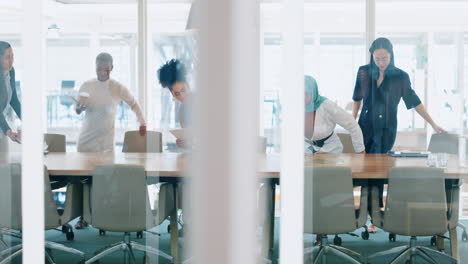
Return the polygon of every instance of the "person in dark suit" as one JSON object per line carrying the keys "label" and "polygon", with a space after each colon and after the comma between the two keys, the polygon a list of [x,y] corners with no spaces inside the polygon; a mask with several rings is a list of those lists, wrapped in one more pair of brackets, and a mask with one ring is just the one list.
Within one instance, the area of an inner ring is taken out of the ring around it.
{"label": "person in dark suit", "polygon": [[390,41],[385,38],[378,38],[372,44],[369,50],[371,54],[370,63],[359,68],[357,75],[353,96],[353,115],[356,119],[362,101],[363,105],[359,119],[359,124],[363,132],[366,153],[386,153],[391,150],[395,141],[397,130],[397,113],[400,100],[403,99],[408,110],[414,108],[419,115],[427,122],[428,122],[437,133],[442,133],[446,132],[443,128],[439,127],[432,119],[421,102],[419,98],[411,87],[409,76],[406,72],[396,67],[394,63],[393,47]]}
{"label": "person in dark suit", "polygon": [[10,138],[11,140],[19,143],[21,140],[21,133],[13,131],[8,121],[12,121],[12,111],[14,111],[21,120],[21,104],[18,97],[16,89],[15,71],[13,67],[14,57],[13,50],[10,44],[0,40],[0,128],[2,133],[0,133],[0,150],[7,151],[8,141],[6,137]]}
{"label": "person in dark suit", "polygon": [[[356,118],[362,102],[363,103],[359,118],[359,124],[363,133],[365,149],[366,153],[386,153],[392,149],[397,135],[397,114],[399,102],[403,99],[407,109],[414,109],[424,120],[430,124],[436,133],[446,133],[446,131],[435,123],[412,88],[409,76],[406,72],[396,67],[394,61],[393,44],[386,38],[378,38],[372,44],[369,50],[371,56],[369,64],[360,67],[357,74],[353,97],[353,117]],[[368,184],[374,186],[378,186],[380,190],[379,200],[381,208],[383,205],[383,180],[369,180]],[[375,228],[372,224],[369,228],[369,232],[375,232]],[[371,197],[369,194],[369,210],[371,213],[370,201]]]}

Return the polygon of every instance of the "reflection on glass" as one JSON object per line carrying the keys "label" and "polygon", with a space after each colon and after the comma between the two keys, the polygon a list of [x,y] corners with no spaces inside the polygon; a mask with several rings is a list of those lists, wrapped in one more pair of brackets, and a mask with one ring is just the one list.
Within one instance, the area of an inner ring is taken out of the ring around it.
{"label": "reflection on glass", "polygon": [[0,181],[2,181],[0,193],[1,204],[0,215],[0,249],[3,253],[0,260],[9,259],[14,259],[21,254],[21,232],[22,226],[21,203],[21,144],[21,127],[20,123],[21,115],[21,102],[18,96],[18,91],[14,61],[15,47],[10,44],[10,42],[0,41]]}

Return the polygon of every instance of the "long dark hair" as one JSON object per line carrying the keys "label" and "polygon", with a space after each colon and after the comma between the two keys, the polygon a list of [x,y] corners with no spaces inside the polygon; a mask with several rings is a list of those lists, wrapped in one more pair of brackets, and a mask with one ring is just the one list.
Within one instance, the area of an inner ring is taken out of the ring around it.
{"label": "long dark hair", "polygon": [[384,71],[387,73],[391,73],[394,69],[395,68],[394,57],[393,46],[389,39],[381,37],[374,40],[369,49],[370,55],[370,61],[369,63],[371,67],[372,78],[375,80],[379,79],[378,78],[379,70],[377,66],[374,61],[373,54],[375,50],[380,49],[384,49],[390,53],[390,62],[386,70]]}
{"label": "long dark hair", "polygon": [[4,91],[6,90],[6,86],[4,72],[5,69],[3,67],[3,58],[7,49],[11,48],[11,46],[8,42],[0,41],[0,81],[0,91]]}

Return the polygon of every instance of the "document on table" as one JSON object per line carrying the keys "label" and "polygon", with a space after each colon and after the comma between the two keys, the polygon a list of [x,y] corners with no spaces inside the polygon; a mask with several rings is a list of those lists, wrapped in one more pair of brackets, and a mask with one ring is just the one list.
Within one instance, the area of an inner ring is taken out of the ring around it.
{"label": "document on table", "polygon": [[397,151],[391,152],[393,151],[388,152],[389,155],[395,157],[426,157],[431,153],[427,151],[415,151],[407,150],[403,150],[401,151]]}
{"label": "document on table", "polygon": [[181,139],[185,138],[185,129],[177,129],[173,130],[168,131],[178,139]]}

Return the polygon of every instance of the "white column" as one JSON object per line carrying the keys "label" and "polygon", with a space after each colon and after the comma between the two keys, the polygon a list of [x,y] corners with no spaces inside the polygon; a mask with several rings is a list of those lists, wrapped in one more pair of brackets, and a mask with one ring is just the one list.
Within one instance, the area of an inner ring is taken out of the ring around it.
{"label": "white column", "polygon": [[[375,0],[366,0],[366,51],[369,50],[370,47],[373,41],[375,40],[376,36],[376,5]],[[370,53],[366,52],[366,62],[370,62]]]}
{"label": "white column", "polygon": [[[264,118],[264,99],[265,95],[264,78],[263,70],[259,68],[259,91],[260,89],[259,96],[259,135],[262,136],[266,136],[270,135],[272,133],[269,133],[265,135]],[[263,15],[261,11],[261,7],[260,5],[258,9],[259,11],[259,62],[260,66],[263,62],[264,58],[264,46],[265,48],[264,39],[265,35],[264,28],[264,19]]]}
{"label": "white column", "polygon": [[[436,89],[435,86],[435,76],[438,76],[435,72],[434,61],[435,56],[434,53],[435,40],[434,39],[434,32],[429,32],[427,36],[427,83],[426,100],[424,104],[429,114],[431,114],[431,108],[435,107],[435,103],[431,101],[429,94]],[[426,134],[426,146],[428,146],[432,133],[432,127],[426,122],[424,122],[424,126]]]}
{"label": "white column", "polygon": [[465,33],[461,32],[456,34],[456,38],[457,56],[457,88],[459,92],[460,105],[459,112],[460,110],[459,133],[461,135],[463,135],[464,127],[464,122],[466,119],[466,114],[464,110],[465,101],[464,78],[464,55],[465,57],[464,50],[464,34]]}
{"label": "white column", "polygon": [[[155,108],[156,102],[153,101],[153,97],[154,89],[158,80],[156,76],[156,70],[154,67],[155,63],[154,58],[154,53],[153,34],[151,33],[156,32],[153,24],[148,21],[148,29],[146,57],[147,59],[147,74],[146,97],[146,120],[148,124],[148,129],[152,129],[156,127],[159,122],[151,122],[150,116],[154,115],[154,111],[161,111],[160,108]],[[153,121],[159,121],[158,119]]]}
{"label": "white column", "polygon": [[[131,38],[128,43],[129,47],[129,52],[130,58],[129,56],[130,64],[129,62],[130,81],[130,87],[129,87],[132,92],[133,93],[140,94],[139,87],[140,82],[138,80],[139,74],[139,70],[141,66],[138,62],[137,56],[138,57],[139,56],[138,49],[139,51],[138,40],[138,36],[135,40],[135,38]],[[140,97],[138,96],[138,100],[140,100]],[[144,111],[144,109],[141,110]]]}
{"label": "white column", "polygon": [[283,62],[282,101],[281,153],[281,213],[280,236],[280,263],[303,263],[303,213],[304,151],[303,141],[304,133],[304,17],[304,0],[284,0],[283,5],[282,35],[283,39]]}
{"label": "white column", "polygon": [[231,138],[230,164],[232,168],[230,182],[230,196],[231,202],[230,215],[233,220],[231,228],[232,232],[232,247],[230,263],[234,264],[239,263],[253,264],[258,262],[254,258],[260,247],[256,242],[256,228],[257,224],[256,213],[256,191],[258,187],[257,174],[258,137],[259,123],[260,78],[260,18],[260,0],[230,0],[231,21],[230,19],[231,37],[230,45],[231,67],[229,74],[230,93],[230,128]]}
{"label": "white column", "polygon": [[199,37],[198,41],[200,49],[198,65],[197,91],[195,100],[194,136],[198,143],[192,156],[194,168],[191,172],[193,181],[193,208],[194,220],[192,245],[195,253],[195,263],[220,264],[255,263],[255,224],[257,177],[256,173],[257,155],[259,84],[259,59],[258,2],[250,0],[201,0],[196,3],[195,25],[199,25]]}
{"label": "white column", "polygon": [[96,61],[96,57],[101,51],[100,52],[100,47],[99,34],[97,30],[93,30],[90,34],[90,44],[88,57],[89,59],[89,65],[88,69],[89,73],[89,76],[95,76],[96,74],[96,69],[95,65]]}
{"label": "white column", "polygon": [[[464,58],[465,54],[464,47],[464,32],[459,32],[456,37],[457,53],[457,87],[459,91],[460,107],[460,111],[459,136],[460,136],[459,140],[459,147],[464,146],[466,147],[466,143],[465,139],[460,138],[464,136],[464,132],[465,130],[464,123],[467,119],[467,115],[464,109],[466,101],[465,97],[464,76],[464,71],[465,63]],[[459,207],[459,215],[463,217],[463,210],[465,207],[466,203],[463,198],[461,204]],[[459,155],[460,160],[463,156],[462,164],[466,164],[466,154],[464,155]],[[464,149],[460,149],[458,153],[464,152]],[[460,145],[460,143],[463,139],[464,143]]]}
{"label": "white column", "polygon": [[316,74],[318,76],[320,72],[320,68],[321,64],[320,57],[321,38],[321,34],[318,30],[316,33],[315,31],[313,35],[314,37],[314,49],[316,61],[314,59],[313,65],[314,63],[313,67]]}
{"label": "white column", "polygon": [[147,99],[146,95],[147,83],[147,75],[148,67],[147,58],[148,42],[147,44],[148,36],[148,30],[147,32],[148,24],[148,4],[147,0],[138,0],[138,68],[138,101],[142,109],[145,118],[147,118]]}
{"label": "white column", "polygon": [[45,36],[43,31],[45,27],[43,23],[43,0],[23,0],[23,29],[22,27],[23,58],[27,58],[27,62],[23,66],[23,80],[24,84],[23,88],[22,107],[22,127],[23,131],[22,138],[22,222],[23,263],[43,263],[44,257],[44,190],[42,117],[43,101],[42,92],[45,88],[43,65],[46,65],[45,46]]}

